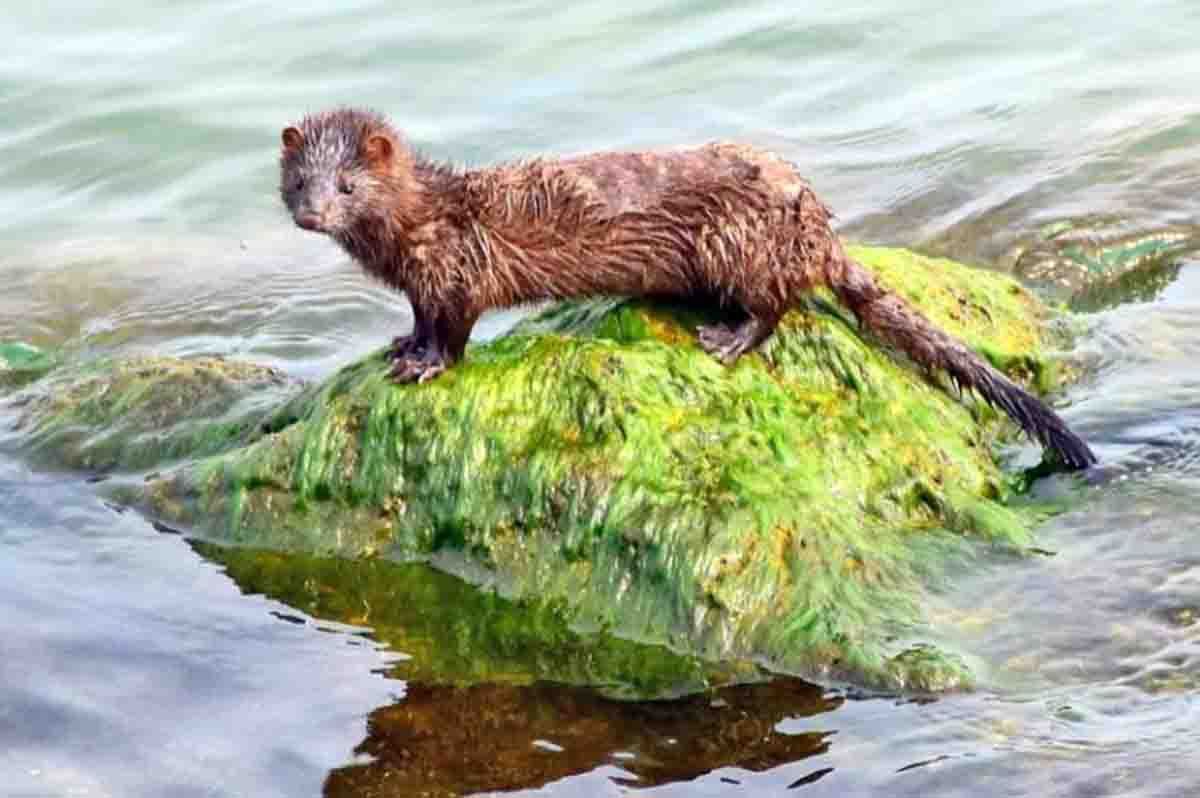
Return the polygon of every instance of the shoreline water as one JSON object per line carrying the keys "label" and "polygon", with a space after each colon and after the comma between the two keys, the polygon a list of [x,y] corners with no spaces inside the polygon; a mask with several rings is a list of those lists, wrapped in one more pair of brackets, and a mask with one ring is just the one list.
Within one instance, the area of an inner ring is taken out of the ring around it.
{"label": "shoreline water", "polygon": [[[522,2],[485,9],[457,2],[411,5],[401,13],[365,2],[324,10],[221,2],[192,6],[137,0],[118,9],[77,2],[12,10],[0,24],[10,45],[0,64],[0,338],[118,353],[227,354],[316,380],[408,327],[405,301],[362,278],[330,244],[290,229],[275,188],[278,127],[300,112],[340,102],[374,105],[393,115],[430,154],[466,164],[592,149],[670,145],[724,137],[749,139],[801,163],[850,239],[930,249],[977,264],[1002,265],[1014,244],[1060,220],[1114,214],[1134,233],[1193,223],[1200,182],[1200,66],[1194,45],[1200,10],[1186,0],[1101,8],[1081,0],[999,5],[978,0],[950,8],[916,0],[808,4],[803,10],[763,0],[726,8],[687,0],[638,6]],[[1089,377],[1071,396],[1081,430],[1135,465],[1086,506],[1039,528],[1039,544],[1054,555],[978,575],[940,596],[944,613],[980,657],[997,664],[981,692],[925,704],[777,687],[679,710],[693,725],[671,726],[671,704],[613,708],[590,696],[542,687],[497,690],[487,702],[382,675],[408,652],[385,651],[349,614],[328,618],[241,588],[178,538],[104,505],[83,479],[0,463],[0,795],[367,795],[420,729],[430,750],[474,750],[551,761],[540,770],[489,771],[486,759],[444,759],[483,786],[490,772],[517,796],[621,795],[639,774],[655,795],[871,795],[1177,796],[1200,784],[1195,693],[1200,675],[1200,582],[1190,534],[1200,476],[1194,363],[1200,354],[1200,267],[1185,255],[1173,272],[1130,301],[1082,317],[1077,354]],[[760,731],[762,747],[722,761],[670,751],[742,743]],[[479,733],[512,745],[488,750],[477,743],[459,706],[480,712]],[[495,317],[484,336],[504,330],[513,317]],[[594,749],[577,742],[603,726]],[[782,712],[754,709],[760,697]]]}

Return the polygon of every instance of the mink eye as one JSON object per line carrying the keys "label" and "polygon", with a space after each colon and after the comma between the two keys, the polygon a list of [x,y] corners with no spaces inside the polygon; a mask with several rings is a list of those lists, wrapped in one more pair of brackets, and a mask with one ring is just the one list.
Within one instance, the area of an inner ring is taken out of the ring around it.
{"label": "mink eye", "polygon": [[345,195],[349,195],[353,193],[353,184],[343,179],[339,181],[338,186],[339,192]]}
{"label": "mink eye", "polygon": [[294,186],[295,190],[302,190],[305,185],[305,181],[302,176],[296,178],[294,182]]}

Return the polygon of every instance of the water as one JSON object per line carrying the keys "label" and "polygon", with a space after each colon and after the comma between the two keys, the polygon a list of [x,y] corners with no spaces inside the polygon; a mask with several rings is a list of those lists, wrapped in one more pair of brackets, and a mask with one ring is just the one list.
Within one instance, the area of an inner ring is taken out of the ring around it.
{"label": "water", "polygon": [[[469,164],[534,154],[739,137],[770,146],[801,164],[854,238],[922,246],[987,263],[1037,224],[1078,213],[1115,212],[1144,227],[1192,221],[1200,181],[1200,5],[1187,0],[1115,4],[1081,0],[939,3],[922,0],[722,4],[698,0],[627,3],[344,3],[334,6],[133,0],[119,5],[57,2],[9,8],[0,20],[0,337],[102,352],[227,353],[316,378],[408,327],[405,303],[361,278],[327,242],[288,228],[275,195],[278,129],[302,112],[345,101],[387,110],[428,153]],[[848,699],[789,681],[679,704],[622,706],[555,685],[455,691],[387,677],[393,653],[340,617],[317,617],[240,585],[182,541],[105,506],[85,481],[0,460],[0,796],[385,795],[413,772],[412,755],[434,769],[405,788],[561,796],[618,795],[636,783],[655,795],[1184,795],[1199,787],[1200,567],[1192,540],[1200,499],[1199,270],[1189,262],[1160,297],[1093,316],[1079,352],[1090,368],[1065,415],[1119,470],[1082,508],[1045,525],[1040,542],[1056,556],[987,570],[963,580],[939,607],[984,674],[980,691],[927,704]],[[479,330],[492,335],[512,318],[500,313]]]}

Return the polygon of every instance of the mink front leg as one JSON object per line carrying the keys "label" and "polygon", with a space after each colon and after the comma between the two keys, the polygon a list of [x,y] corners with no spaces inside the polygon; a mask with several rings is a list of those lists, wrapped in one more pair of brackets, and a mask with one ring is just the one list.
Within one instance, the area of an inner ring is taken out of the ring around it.
{"label": "mink front leg", "polygon": [[419,305],[413,302],[412,307],[414,319],[413,331],[407,335],[394,337],[391,345],[386,354],[391,360],[398,360],[417,355],[427,348],[433,333],[427,315]]}
{"label": "mink front leg", "polygon": [[474,323],[479,315],[471,313],[464,318],[453,318],[446,314],[440,314],[428,326],[430,335],[425,346],[417,352],[395,358],[390,377],[399,384],[417,382],[424,383],[438,376],[461,358]]}

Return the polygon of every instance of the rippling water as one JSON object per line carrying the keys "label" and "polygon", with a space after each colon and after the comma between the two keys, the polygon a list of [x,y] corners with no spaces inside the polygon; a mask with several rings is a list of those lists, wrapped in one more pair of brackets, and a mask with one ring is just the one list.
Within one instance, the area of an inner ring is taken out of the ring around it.
{"label": "rippling water", "polygon": [[[302,112],[345,101],[387,110],[428,153],[466,163],[554,152],[740,137],[766,144],[801,164],[854,238],[927,247],[986,264],[1023,232],[1066,215],[1113,212],[1146,227],[1193,220],[1200,175],[1200,4],[1187,0],[1111,4],[1094,0],[739,3],[662,0],[640,3],[377,3],[131,2],[117,4],[52,2],[6,9],[0,23],[0,337],[97,351],[230,354],[316,378],[408,326],[405,302],[361,278],[328,243],[288,227],[275,198],[277,130]],[[498,762],[519,756],[522,768],[490,770],[453,732],[462,698],[380,675],[393,655],[355,629],[309,616],[236,583],[180,540],[102,504],[85,482],[0,460],[0,794],[16,796],[309,795],[385,795],[388,771],[402,768],[404,712],[444,708],[446,727],[423,730],[465,788],[557,796],[614,795],[641,781],[656,795],[960,795],[1185,795],[1200,789],[1200,563],[1193,540],[1200,506],[1200,271],[1189,262],[1160,297],[1091,316],[1078,354],[1090,368],[1065,414],[1116,467],[1081,508],[1046,525],[1040,541],[1054,556],[977,573],[938,601],[985,676],[977,694],[924,704],[842,698],[784,684],[731,694],[710,706],[615,707],[587,694],[544,687],[490,696],[511,714],[490,716],[485,735]],[[511,315],[489,318],[481,335],[502,330]]]}

